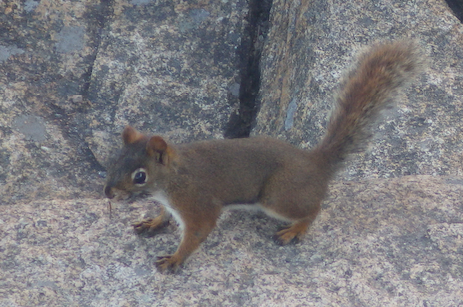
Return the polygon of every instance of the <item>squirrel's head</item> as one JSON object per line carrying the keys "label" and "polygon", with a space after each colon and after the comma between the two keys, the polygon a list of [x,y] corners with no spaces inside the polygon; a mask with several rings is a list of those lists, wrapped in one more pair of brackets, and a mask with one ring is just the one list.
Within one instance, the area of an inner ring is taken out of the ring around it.
{"label": "squirrel's head", "polygon": [[158,185],[171,171],[175,153],[172,147],[168,145],[162,137],[158,136],[148,137],[128,125],[122,133],[122,137],[124,145],[119,154],[110,164],[107,171],[107,178],[104,190],[105,196],[110,199],[121,200],[126,200],[136,195],[146,193],[156,192]]}

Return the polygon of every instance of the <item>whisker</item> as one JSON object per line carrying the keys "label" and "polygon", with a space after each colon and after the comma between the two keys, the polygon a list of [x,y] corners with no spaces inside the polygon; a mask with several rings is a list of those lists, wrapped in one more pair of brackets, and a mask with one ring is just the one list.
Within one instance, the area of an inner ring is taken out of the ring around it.
{"label": "whisker", "polygon": [[109,215],[109,219],[112,219],[112,204],[110,200],[108,200]]}

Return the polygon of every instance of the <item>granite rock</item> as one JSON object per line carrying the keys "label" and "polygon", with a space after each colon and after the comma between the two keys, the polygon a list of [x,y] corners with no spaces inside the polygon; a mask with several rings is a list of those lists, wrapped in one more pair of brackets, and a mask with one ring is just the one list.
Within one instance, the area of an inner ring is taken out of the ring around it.
{"label": "granite rock", "polygon": [[268,36],[262,58],[262,81],[259,100],[260,108],[253,134],[268,134],[288,141],[303,148],[311,148],[317,144],[324,132],[343,72],[349,69],[358,53],[375,42],[402,39],[415,39],[429,60],[427,71],[406,90],[398,100],[395,108],[387,111],[377,125],[371,145],[367,152],[353,157],[341,177],[345,179],[376,178],[386,178],[417,174],[462,176],[463,126],[460,119],[463,106],[463,51],[462,40],[463,26],[443,1],[385,1],[373,2],[339,1],[331,2],[317,1],[274,1],[270,21],[273,25]]}
{"label": "granite rock", "polygon": [[212,138],[221,138],[230,115],[240,106],[235,87],[240,84],[238,65],[238,54],[246,22],[247,7],[243,1],[201,1],[188,3],[183,1],[157,1],[156,4],[137,1],[132,1],[132,7],[126,7],[115,15],[108,23],[97,53],[91,76],[88,98],[93,103],[93,107],[86,115],[84,121],[87,127],[84,135],[91,144],[90,148],[100,163],[104,164],[106,157],[97,153],[109,146],[108,142],[99,142],[101,134],[119,135],[126,125],[131,125],[140,130],[150,133],[162,134],[172,141],[179,142]]}
{"label": "granite rock", "polygon": [[111,215],[106,201],[94,199],[80,199],[65,201],[38,200],[19,206],[0,206],[0,267],[1,273],[0,306],[283,306],[457,306],[463,302],[463,247],[462,243],[463,229],[462,180],[453,177],[407,176],[394,179],[375,179],[357,182],[338,181],[331,186],[331,192],[309,234],[300,244],[281,247],[273,243],[272,236],[280,223],[261,214],[237,211],[226,211],[209,237],[176,275],[159,274],[154,267],[156,256],[174,252],[180,235],[175,225],[171,224],[165,232],[151,238],[135,236],[130,224],[155,214],[159,208],[151,203],[112,206]]}
{"label": "granite rock", "polygon": [[146,132],[163,134],[173,141],[180,142],[194,139],[221,138],[229,118],[239,108],[240,58],[246,50],[240,45],[247,26],[246,15],[248,11],[247,2],[241,1],[67,1],[42,0],[38,1],[9,1],[0,3],[0,59],[0,179],[2,204],[42,199],[96,197],[100,196],[106,161],[114,149],[120,146],[119,136],[125,125],[132,125]]}
{"label": "granite rock", "polygon": [[[458,306],[463,304],[463,221],[461,152],[462,26],[442,1],[274,1],[270,23],[256,25],[255,41],[245,34],[252,1],[226,0],[171,1],[135,0],[90,1],[12,0],[0,2],[0,306]],[[377,40],[415,37],[430,58],[428,71],[403,94],[395,109],[386,112],[368,152],[356,155],[332,185],[320,215],[301,244],[279,247],[271,240],[280,223],[259,213],[224,211],[216,228],[177,275],[164,275],[155,271],[156,256],[174,252],[181,236],[173,221],[162,234],[149,238],[135,235],[131,224],[160,212],[158,204],[142,202],[109,207],[101,195],[106,159],[120,142],[118,134],[127,123],[147,132],[162,133],[175,142],[221,137],[232,115],[247,109],[238,104],[241,97],[243,41],[254,44],[256,56],[265,38],[264,27],[270,27],[261,64],[260,111],[252,134],[271,134],[303,148],[314,146],[323,133],[339,79],[359,50]]]}

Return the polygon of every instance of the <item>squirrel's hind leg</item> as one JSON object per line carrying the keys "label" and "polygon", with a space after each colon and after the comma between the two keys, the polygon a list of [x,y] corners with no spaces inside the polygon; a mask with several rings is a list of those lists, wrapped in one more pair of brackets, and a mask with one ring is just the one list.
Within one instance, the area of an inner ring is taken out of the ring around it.
{"label": "squirrel's hind leg", "polygon": [[[316,191],[316,187],[306,186],[295,188],[294,185],[287,185],[283,184],[277,187],[277,183],[265,190],[267,191],[259,202],[259,205],[267,215],[289,223],[290,224],[276,233],[274,239],[279,245],[285,245],[291,242],[297,241],[301,239],[307,231],[308,228],[316,218],[321,209],[321,202],[323,199],[323,192]],[[285,185],[287,189],[284,189]]]}
{"label": "squirrel's hind leg", "polygon": [[308,228],[316,217],[316,213],[314,218],[309,217],[296,221],[289,225],[283,228],[274,235],[274,240],[277,244],[282,245],[286,245],[289,243],[294,242],[296,243],[300,241],[305,234]]}

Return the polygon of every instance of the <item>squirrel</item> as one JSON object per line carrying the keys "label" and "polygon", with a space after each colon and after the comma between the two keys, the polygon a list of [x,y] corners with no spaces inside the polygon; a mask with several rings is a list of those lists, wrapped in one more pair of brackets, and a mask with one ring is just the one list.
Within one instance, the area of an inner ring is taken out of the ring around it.
{"label": "squirrel", "polygon": [[408,84],[422,71],[423,59],[415,42],[398,41],[373,46],[359,58],[358,62],[347,75],[336,98],[336,105],[328,124],[326,133],[316,147],[309,151],[300,149],[283,141],[269,137],[261,136],[237,139],[208,140],[176,145],[170,143],[160,136],[148,136],[127,125],[122,133],[123,147],[108,169],[104,193],[107,198],[119,201],[148,197],[161,203],[163,207],[160,215],[133,225],[136,233],[148,232],[154,233],[167,225],[171,215],[177,222],[182,232],[181,242],[174,254],[159,257],[155,264],[160,272],[176,272],[179,267],[202,243],[213,229],[222,210],[228,206],[239,204],[261,209],[270,216],[290,224],[275,234],[275,241],[281,245],[300,240],[320,212],[321,204],[327,193],[329,182],[340,169],[349,155],[362,149],[370,136],[370,128],[382,110],[390,106],[400,90]]}

